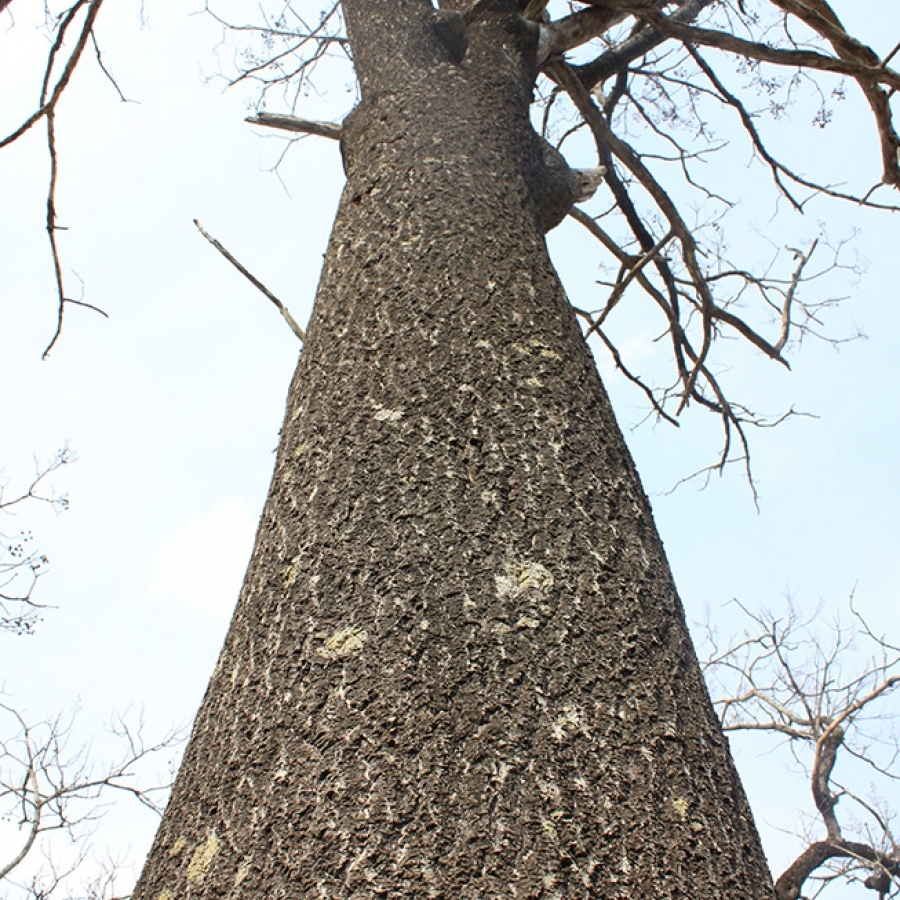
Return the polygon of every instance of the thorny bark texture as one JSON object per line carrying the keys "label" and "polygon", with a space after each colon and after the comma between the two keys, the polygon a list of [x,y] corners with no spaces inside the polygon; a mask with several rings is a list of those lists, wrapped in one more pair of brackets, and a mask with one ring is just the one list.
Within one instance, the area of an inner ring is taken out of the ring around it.
{"label": "thorny bark texture", "polygon": [[535,68],[536,36],[509,2],[498,1],[470,31],[468,52],[457,66],[436,34],[431,6],[422,0],[345,0],[344,10],[364,99],[343,127],[347,180],[306,342],[291,389],[274,478],[239,604],[195,727],[170,804],[134,895],[135,900],[198,898],[603,898],[607,900],[773,898],[772,886],[743,793],[705,690],[648,504],[585,343],[546,253],[540,221],[541,151],[527,114]]}
{"label": "thorny bark texture", "polygon": [[[706,633],[711,652],[702,665],[713,690],[725,731],[756,731],[786,738],[794,758],[806,766],[818,819],[815,835],[806,835],[807,846],[775,882],[777,900],[797,900],[805,890],[813,897],[832,881],[859,880],[882,896],[900,887],[900,849],[891,829],[891,813],[876,796],[868,800],[847,781],[896,781],[895,765],[900,749],[893,724],[895,717],[883,703],[900,685],[900,649],[872,631],[850,604],[855,623],[849,628],[836,621],[826,636],[820,629],[818,614],[805,621],[791,604],[781,616],[767,611],[748,615],[751,627],[722,650],[712,629]],[[865,653],[865,663],[857,668],[846,659],[852,650],[857,657]],[[845,764],[839,781],[835,769],[839,757]],[[857,761],[857,772],[845,765]]]}

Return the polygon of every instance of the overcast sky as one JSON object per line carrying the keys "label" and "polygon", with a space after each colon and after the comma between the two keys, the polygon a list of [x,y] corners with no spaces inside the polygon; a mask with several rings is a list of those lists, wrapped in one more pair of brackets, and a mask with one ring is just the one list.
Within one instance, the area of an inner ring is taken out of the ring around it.
{"label": "overcast sky", "polygon": [[[46,362],[40,356],[54,330],[55,300],[43,221],[47,159],[39,131],[0,153],[0,462],[9,493],[26,483],[38,460],[67,444],[79,457],[52,480],[72,501],[67,514],[32,509],[1,529],[29,528],[52,561],[37,598],[51,607],[34,637],[0,636],[0,686],[32,721],[78,706],[80,735],[103,747],[102,729],[113,711],[142,710],[151,737],[190,720],[199,703],[230,618],[273,466],[285,395],[300,347],[273,307],[205,243],[191,224],[196,217],[288,304],[297,320],[305,324],[343,179],[337,146],[317,137],[297,143],[275,176],[283,140],[244,123],[250,91],[224,91],[213,52],[221,31],[194,6],[148,1],[127,0],[104,7],[97,28],[108,63],[130,103],[123,104],[89,59],[78,71],[58,114],[60,243],[71,292],[108,312],[107,320],[86,309],[69,308],[62,340]],[[746,206],[731,244],[799,241],[814,237],[826,216],[834,239],[859,229],[854,246],[867,267],[862,280],[838,278],[831,289],[849,298],[828,320],[835,333],[869,336],[835,349],[812,341],[792,356],[792,374],[747,352],[736,355],[731,380],[737,395],[768,413],[794,407],[815,414],[751,436],[761,504],[757,512],[738,466],[700,491],[694,482],[666,494],[678,480],[716,457],[717,422],[691,412],[680,430],[646,420],[646,405],[601,356],[600,364],[651,500],[690,620],[700,620],[708,607],[725,632],[737,627],[731,597],[753,608],[778,607],[789,590],[807,610],[840,608],[855,589],[857,605],[878,628],[896,631],[900,518],[896,400],[899,395],[898,217],[814,203],[806,217],[772,221],[775,206],[744,189],[750,154],[744,151],[715,173]],[[827,160],[865,184],[878,178],[878,142],[861,98],[851,91],[824,133],[813,129],[806,113],[786,117],[777,134],[797,162]],[[39,19],[38,0],[17,0],[0,20],[0,132],[9,132],[34,104],[47,37],[26,18]],[[794,804],[807,803],[805,783],[758,740],[739,744],[739,761],[774,868],[785,865],[794,847],[777,831],[795,822]],[[575,305],[598,308],[598,256],[573,222],[551,235],[551,251]],[[861,0],[848,6],[847,22],[883,52],[900,38],[900,9],[881,0]],[[630,362],[661,354],[656,324],[635,312],[617,326]],[[112,846],[132,846],[129,861],[138,865],[154,830],[152,819],[126,816],[118,832],[97,834]],[[353,97],[338,83],[328,99],[344,109]],[[323,100],[311,95],[301,114],[322,117]]]}

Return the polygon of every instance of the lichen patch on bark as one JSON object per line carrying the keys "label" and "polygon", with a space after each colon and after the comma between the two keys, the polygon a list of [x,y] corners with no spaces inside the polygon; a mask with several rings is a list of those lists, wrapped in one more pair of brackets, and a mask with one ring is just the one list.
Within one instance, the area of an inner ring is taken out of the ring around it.
{"label": "lichen patch on bark", "polygon": [[544,595],[553,584],[553,576],[543,564],[529,561],[508,563],[505,568],[504,574],[495,575],[495,585],[498,598],[502,600],[515,600],[532,590]]}
{"label": "lichen patch on bark", "polygon": [[196,847],[187,869],[186,875],[188,883],[195,886],[202,884],[220,846],[220,839],[211,831],[204,842]]}
{"label": "lichen patch on bark", "polygon": [[346,656],[362,648],[369,638],[369,633],[362,627],[355,625],[351,625],[340,629],[329,636],[325,636],[324,642],[318,650],[319,655],[328,659]]}

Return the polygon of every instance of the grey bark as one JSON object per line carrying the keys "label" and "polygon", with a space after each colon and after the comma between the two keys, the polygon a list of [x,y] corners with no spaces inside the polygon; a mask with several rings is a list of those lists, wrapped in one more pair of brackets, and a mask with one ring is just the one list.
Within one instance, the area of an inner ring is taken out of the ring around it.
{"label": "grey bark", "polygon": [[457,65],[435,29],[426,0],[345,0],[344,9],[364,98],[342,131],[348,178],[327,255],[308,337],[291,387],[274,476],[238,607],[134,900],[197,898],[602,898],[606,900],[773,898],[773,890],[742,790],[705,690],[649,507],[592,360],[547,254],[542,229],[543,155],[528,118],[537,39],[510,2],[499,0],[469,30],[466,57]]}

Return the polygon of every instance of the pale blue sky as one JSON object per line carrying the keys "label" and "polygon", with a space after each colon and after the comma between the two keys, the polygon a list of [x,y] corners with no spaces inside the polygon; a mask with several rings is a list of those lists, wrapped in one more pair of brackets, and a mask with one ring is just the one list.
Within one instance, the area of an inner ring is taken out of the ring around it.
{"label": "pale blue sky", "polygon": [[[110,313],[108,321],[86,310],[70,309],[62,341],[46,363],[39,357],[54,328],[55,302],[43,227],[45,154],[39,132],[0,154],[0,382],[3,386],[0,464],[13,487],[28,478],[34,462],[67,442],[80,458],[54,481],[71,496],[72,510],[59,518],[39,512],[21,519],[51,556],[52,568],[40,586],[39,600],[54,606],[33,638],[0,637],[0,685],[34,719],[80,704],[82,733],[89,738],[116,710],[143,707],[148,730],[156,734],[189,719],[197,707],[228,624],[272,467],[287,386],[299,351],[298,342],[271,306],[203,241],[191,223],[195,216],[288,304],[301,325],[307,319],[342,177],[336,144],[312,137],[294,148],[277,177],[268,171],[279,156],[281,141],[243,123],[248,95],[202,78],[211,73],[218,30],[190,5],[145,2],[148,27],[140,27],[140,4],[134,0],[104,7],[98,29],[110,65],[133,104],[121,104],[90,61],[78,73],[57,117],[62,172],[58,198],[63,259],[85,282],[85,299]],[[817,203],[803,222],[771,223],[772,203],[759,203],[743,153],[714,174],[750,203],[731,242],[756,241],[753,228],[780,244],[813,234],[826,215],[835,238],[860,227],[856,248],[869,262],[862,282],[836,289],[853,295],[832,318],[838,331],[863,330],[869,337],[835,350],[812,342],[792,357],[792,375],[750,353],[735,354],[733,383],[742,398],[771,413],[793,406],[816,414],[752,436],[761,503],[757,513],[737,467],[700,492],[693,484],[663,493],[718,452],[718,424],[692,412],[679,430],[645,421],[646,405],[602,357],[600,365],[643,477],[690,620],[701,619],[708,605],[727,632],[735,621],[722,605],[735,596],[750,606],[778,605],[789,588],[806,607],[842,603],[856,585],[857,604],[880,628],[895,629],[900,525],[895,404],[899,394],[898,217]],[[788,152],[814,166],[824,159],[871,183],[878,175],[876,138],[862,100],[852,93],[824,134],[813,130],[806,115],[782,125]],[[740,747],[739,760],[775,868],[786,863],[793,848],[774,828],[793,824],[791,802],[806,803],[806,784],[784,770],[784,758],[750,743]],[[0,20],[0,131],[16,123],[37,92],[33,63],[47,45],[39,31]],[[551,235],[551,250],[575,305],[597,307],[597,255],[571,221]],[[900,35],[900,8],[870,0],[853,4],[847,20],[879,17],[876,28],[861,29],[864,39],[892,44]],[[631,359],[657,354],[655,325],[636,310],[620,326]],[[111,843],[135,842],[131,862],[138,862],[154,827],[126,815]],[[39,2],[17,0],[18,16],[38,11]],[[312,96],[301,113],[320,117],[323,106]]]}

